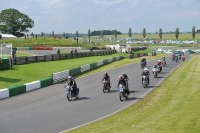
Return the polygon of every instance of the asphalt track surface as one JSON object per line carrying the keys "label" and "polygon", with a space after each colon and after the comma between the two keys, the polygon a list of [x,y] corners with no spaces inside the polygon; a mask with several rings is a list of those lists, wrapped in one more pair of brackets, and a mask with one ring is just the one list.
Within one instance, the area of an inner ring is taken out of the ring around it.
{"label": "asphalt track surface", "polygon": [[[181,64],[181,60],[177,63],[170,60],[170,58],[167,58],[167,64],[157,78],[153,78],[153,76],[151,73],[150,80],[150,84],[148,88],[143,88],[141,81],[141,76],[142,70],[140,67],[139,63],[136,63],[113,69],[107,71],[111,78],[111,86],[112,84],[111,92],[107,93],[103,93],[101,80],[103,76],[103,72],[98,73],[80,78],[76,79],[77,84],[80,89],[80,97],[78,100],[68,101],[65,94],[65,83],[53,85],[48,87],[33,91],[27,93],[1,100],[0,101],[0,133],[57,133],[63,131],[68,130],[103,117],[119,110],[133,103],[139,99],[146,93],[148,92],[158,85],[158,83],[164,79],[174,68]],[[122,102],[119,99],[119,93],[117,87],[118,76],[123,72],[129,75],[130,93],[129,99]],[[147,61],[147,68],[151,71],[153,64],[157,61],[155,60],[151,61]],[[186,59],[190,58],[186,55]]]}

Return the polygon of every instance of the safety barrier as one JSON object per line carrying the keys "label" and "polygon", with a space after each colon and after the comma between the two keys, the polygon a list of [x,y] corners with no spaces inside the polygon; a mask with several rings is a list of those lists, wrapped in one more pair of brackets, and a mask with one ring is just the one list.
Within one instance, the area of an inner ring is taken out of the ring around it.
{"label": "safety barrier", "polygon": [[[21,57],[17,57],[13,59],[13,64],[16,65],[26,64],[30,63],[39,62],[50,61],[61,60],[75,58],[87,57],[91,56],[95,56],[99,55],[97,56],[106,55],[104,54],[109,55],[115,53],[117,53],[113,50],[111,51],[103,51],[87,52],[76,53],[70,54],[72,53],[64,54],[66,53],[62,54],[51,54],[40,56],[28,56],[30,57],[25,56]],[[26,47],[29,48],[30,50],[30,47]]]}
{"label": "safety barrier", "polygon": [[70,74],[70,76],[75,76],[79,74],[87,71],[90,70],[94,69],[98,67],[109,63],[117,60],[123,59],[125,57],[119,56],[118,57],[114,57],[99,61],[98,61],[94,63],[84,65],[77,68],[75,68],[68,70],[60,72],[54,73],[52,75],[53,82],[54,84],[57,83],[67,80],[67,78]]}
{"label": "safety barrier", "polygon": [[130,59],[139,57],[148,56],[156,56],[152,54],[154,53],[138,53],[136,54],[130,54],[126,57]]}

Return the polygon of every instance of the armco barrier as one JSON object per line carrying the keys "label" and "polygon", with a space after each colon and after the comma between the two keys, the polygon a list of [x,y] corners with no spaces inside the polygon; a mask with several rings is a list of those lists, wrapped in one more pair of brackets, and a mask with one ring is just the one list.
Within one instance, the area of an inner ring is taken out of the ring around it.
{"label": "armco barrier", "polygon": [[9,91],[6,87],[5,89],[0,90],[0,99],[6,98],[9,97]]}
{"label": "armco barrier", "polygon": [[26,91],[26,85],[18,85],[20,86],[15,86],[8,88],[9,92],[9,97],[13,96],[27,92]]}
{"label": "armco barrier", "polygon": [[49,86],[53,84],[53,79],[51,78],[44,78],[46,79],[41,79],[40,81],[41,85],[41,89],[43,87]]}
{"label": "armco barrier", "polygon": [[62,53],[61,55],[60,53],[60,60],[66,59],[67,58],[67,54],[66,53]]}
{"label": "armco barrier", "polygon": [[97,61],[97,66],[102,66],[103,64],[103,60],[99,61]]}
{"label": "armco barrier", "polygon": [[54,84],[60,82],[64,80],[67,80],[69,75],[69,70],[65,70],[67,71],[56,72],[58,73],[53,73],[52,76],[53,82]]}
{"label": "armco barrier", "polygon": [[79,71],[84,72],[90,70],[90,64],[87,64],[80,67],[81,70]]}
{"label": "armco barrier", "polygon": [[58,54],[53,54],[53,59],[51,60],[59,60],[60,59],[60,55]]}
{"label": "armco barrier", "polygon": [[30,91],[41,88],[41,86],[40,81],[34,81],[32,82],[24,84],[26,85],[26,92]]}
{"label": "armco barrier", "polygon": [[53,59],[53,58],[52,54],[47,54],[49,55],[44,55],[45,61],[52,61]]}
{"label": "armco barrier", "polygon": [[79,66],[78,68],[70,69],[69,71],[69,75],[74,76],[81,73],[81,68]]}
{"label": "armco barrier", "polygon": [[31,56],[26,58],[28,58],[28,63],[33,63],[37,62],[37,61],[36,57],[38,56]]}
{"label": "armco barrier", "polygon": [[97,63],[95,62],[96,63],[91,63],[90,65],[90,69],[94,69],[97,68]]}

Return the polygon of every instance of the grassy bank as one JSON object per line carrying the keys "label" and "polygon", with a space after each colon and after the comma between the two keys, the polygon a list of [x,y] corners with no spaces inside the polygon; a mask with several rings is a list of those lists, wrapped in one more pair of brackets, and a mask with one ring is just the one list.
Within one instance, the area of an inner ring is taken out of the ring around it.
{"label": "grassy bank", "polygon": [[88,125],[74,130],[68,132],[70,133],[118,133],[200,133],[200,103],[199,105],[200,97],[199,80],[200,79],[196,78],[200,76],[200,56],[194,56],[187,62],[186,62],[179,68],[172,73],[161,86],[157,88],[139,102],[136,104],[124,110],[119,113],[107,118]]}
{"label": "grassy bank", "polygon": [[[41,79],[49,77],[51,77],[51,74],[57,72],[65,70],[67,70],[78,67],[82,65],[83,65],[95,62],[103,59],[107,59],[107,58],[121,55],[122,56],[126,56],[127,54],[120,53],[118,54],[109,55],[103,56],[97,56],[73,59],[64,60],[54,61],[48,62],[34,63],[23,65],[16,65],[12,68],[8,70],[1,71],[0,74],[0,83],[1,89],[12,86],[26,83]],[[110,64],[114,64],[112,65],[106,65],[106,67],[111,68],[115,66],[115,65],[122,65],[129,63],[136,62],[134,61],[139,61],[139,58],[136,59],[125,59],[122,61],[116,61],[120,63],[119,64],[115,64],[116,62]],[[160,58],[161,56],[155,56],[151,57],[147,57],[147,59],[151,59]],[[105,67],[100,67],[103,68]]]}

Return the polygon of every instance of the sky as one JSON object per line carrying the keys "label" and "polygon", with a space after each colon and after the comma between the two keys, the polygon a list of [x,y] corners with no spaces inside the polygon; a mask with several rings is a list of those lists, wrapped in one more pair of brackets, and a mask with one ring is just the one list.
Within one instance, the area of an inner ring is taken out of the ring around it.
{"label": "sky", "polygon": [[77,31],[80,33],[87,33],[89,28],[90,31],[99,30],[112,30],[116,29],[123,33],[128,33],[129,28],[131,28],[133,33],[137,32],[141,33],[144,27],[147,33],[152,32],[157,32],[161,27],[163,32],[174,31],[178,26],[180,32],[192,31],[192,27],[195,26],[196,29],[200,29],[200,25],[198,25],[200,22],[200,0],[0,0],[0,11],[10,8],[14,8],[27,15],[34,21],[34,27],[30,29],[30,33],[32,32],[38,34],[42,32],[46,33],[50,33],[53,31],[56,33],[74,33]]}

